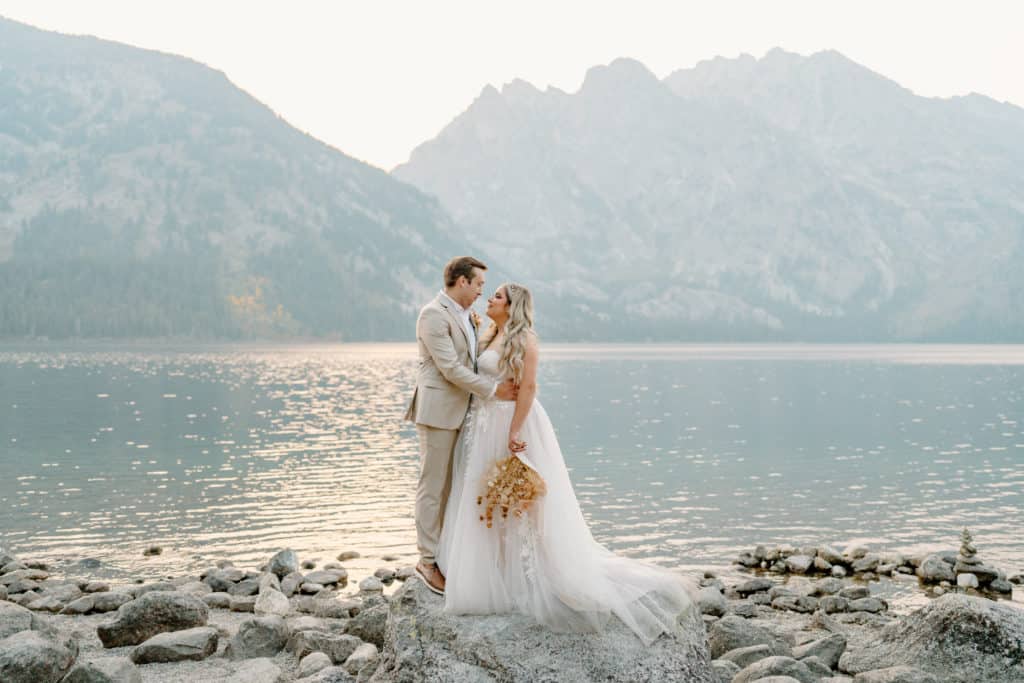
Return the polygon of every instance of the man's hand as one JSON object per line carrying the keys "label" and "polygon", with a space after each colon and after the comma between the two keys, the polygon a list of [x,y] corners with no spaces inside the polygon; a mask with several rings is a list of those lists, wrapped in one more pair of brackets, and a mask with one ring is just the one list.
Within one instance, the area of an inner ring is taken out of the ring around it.
{"label": "man's hand", "polygon": [[507,401],[516,401],[518,394],[518,388],[513,381],[514,380],[509,379],[498,385],[495,394],[495,399]]}

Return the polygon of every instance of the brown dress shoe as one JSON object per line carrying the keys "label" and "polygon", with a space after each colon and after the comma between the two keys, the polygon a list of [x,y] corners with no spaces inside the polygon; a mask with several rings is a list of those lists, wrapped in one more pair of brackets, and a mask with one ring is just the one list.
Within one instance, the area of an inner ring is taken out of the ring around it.
{"label": "brown dress shoe", "polygon": [[445,588],[445,578],[438,568],[436,564],[427,564],[420,560],[415,568],[415,572],[424,582],[427,587],[436,594],[443,595]]}

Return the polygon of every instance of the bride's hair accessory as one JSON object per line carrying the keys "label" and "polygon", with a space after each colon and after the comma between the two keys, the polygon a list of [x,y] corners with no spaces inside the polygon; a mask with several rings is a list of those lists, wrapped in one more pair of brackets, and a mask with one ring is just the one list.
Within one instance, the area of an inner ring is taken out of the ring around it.
{"label": "bride's hair accessory", "polygon": [[510,512],[517,518],[528,510],[532,503],[546,493],[546,485],[542,477],[515,455],[510,456],[495,463],[487,474],[484,494],[477,497],[477,504],[485,508],[479,519],[485,522],[488,528],[492,527],[494,513],[496,509],[500,510],[502,518],[507,518]]}

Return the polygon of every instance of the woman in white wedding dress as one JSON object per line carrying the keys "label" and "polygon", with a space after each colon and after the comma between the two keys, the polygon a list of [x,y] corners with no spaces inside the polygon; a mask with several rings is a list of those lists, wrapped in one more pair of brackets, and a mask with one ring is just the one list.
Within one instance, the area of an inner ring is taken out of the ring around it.
{"label": "woman in white wedding dress", "polygon": [[455,451],[451,487],[438,554],[438,565],[446,577],[445,612],[456,614],[523,613],[558,631],[600,631],[614,614],[649,645],[662,633],[676,633],[678,615],[693,605],[694,586],[675,573],[614,554],[593,539],[576,499],[551,422],[535,396],[538,355],[537,340],[532,328],[532,296],[526,288],[511,283],[501,286],[488,301],[487,314],[494,322],[481,338],[478,371],[496,379],[513,377],[520,387],[517,401],[474,400]]}

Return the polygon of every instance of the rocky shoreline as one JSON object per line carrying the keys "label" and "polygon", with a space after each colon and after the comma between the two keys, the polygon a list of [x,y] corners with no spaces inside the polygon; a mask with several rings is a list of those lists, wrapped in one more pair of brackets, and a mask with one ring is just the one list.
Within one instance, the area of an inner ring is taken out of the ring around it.
{"label": "rocky shoreline", "polygon": [[[382,568],[353,585],[342,563],[354,557],[350,552],[318,568],[286,548],[258,568],[242,569],[224,561],[195,575],[145,583],[122,584],[61,576],[43,562],[23,561],[0,550],[0,680],[7,682],[102,683],[233,681],[239,683],[449,681],[681,681],[711,683],[852,681],[856,683],[925,683],[943,681],[1024,682],[1024,611],[1019,604],[991,599],[1010,577],[978,560],[968,534],[956,552],[928,556],[950,567],[935,584],[927,575],[934,562],[925,557],[898,557],[852,546],[841,553],[834,548],[759,547],[737,559],[753,576],[728,586],[710,570],[702,575],[695,609],[681,615],[679,632],[646,648],[616,619],[602,633],[558,634],[517,615],[455,617],[442,613],[443,599],[426,590],[410,568]],[[936,599],[908,616],[895,616],[863,576],[884,574],[889,564],[897,574],[909,566]],[[978,586],[958,580],[968,572],[978,578]],[[383,589],[397,581],[405,583],[390,596]]]}

